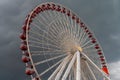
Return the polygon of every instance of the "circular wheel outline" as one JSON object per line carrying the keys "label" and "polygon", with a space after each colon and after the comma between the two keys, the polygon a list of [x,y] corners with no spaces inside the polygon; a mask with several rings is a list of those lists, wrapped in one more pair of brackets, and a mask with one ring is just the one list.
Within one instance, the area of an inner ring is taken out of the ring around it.
{"label": "circular wheel outline", "polygon": [[[21,34],[24,34],[26,38],[27,39],[23,39],[22,37],[22,41],[26,41],[27,49],[27,51],[29,55],[30,61],[37,76],[38,74],[38,73],[34,65],[34,63],[31,56],[29,46],[28,39],[29,27],[31,23],[33,18],[35,18],[37,14],[39,14],[44,11],[47,10],[54,10],[62,13],[68,15],[66,16],[73,18],[71,19],[76,20],[76,23],[80,25],[81,28],[83,28],[93,42],[92,43],[97,45],[94,46],[98,53],[99,59],[100,57],[101,64],[101,68],[107,68],[106,59],[105,58],[101,47],[94,35],[90,30],[83,22],[84,21],[80,21],[82,20],[74,13],[69,9],[64,7],[64,6],[59,5],[61,4],[56,4],[51,2],[49,3],[44,3],[37,6],[34,10],[30,12],[25,21],[25,23],[23,27],[23,33]],[[41,80],[40,77],[39,79]],[[24,53],[24,50],[23,51]],[[27,63],[26,64],[27,66]]]}

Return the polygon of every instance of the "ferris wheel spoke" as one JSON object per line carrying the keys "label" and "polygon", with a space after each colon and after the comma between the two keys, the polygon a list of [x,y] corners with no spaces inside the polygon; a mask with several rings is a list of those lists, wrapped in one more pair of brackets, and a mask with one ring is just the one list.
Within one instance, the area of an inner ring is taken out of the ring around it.
{"label": "ferris wheel spoke", "polygon": [[61,55],[63,53],[32,53],[32,56],[37,56],[48,55]]}
{"label": "ferris wheel spoke", "polygon": [[61,54],[69,52],[70,51],[64,52],[60,50],[55,50],[57,51],[53,50],[55,51],[31,51],[31,55],[33,56],[42,55],[61,55]]}
{"label": "ferris wheel spoke", "polygon": [[[56,50],[53,48],[48,47],[46,46],[47,47],[43,46],[32,45],[30,44],[29,46],[32,48],[36,48],[49,50]],[[59,50],[58,48],[57,50]]]}
{"label": "ferris wheel spoke", "polygon": [[[55,22],[53,23],[56,24],[54,27],[55,30],[57,31],[61,30],[61,27],[59,27],[59,28],[57,27],[61,25],[57,25],[59,20],[61,19],[60,15],[56,12],[55,12],[57,17],[57,18],[54,19]],[[55,14],[51,14],[54,16]]]}
{"label": "ferris wheel spoke", "polygon": [[42,50],[44,51],[38,50],[33,50],[30,52],[35,54],[36,53],[53,53],[58,52],[62,52],[62,50],[44,50],[46,51]]}
{"label": "ferris wheel spoke", "polygon": [[[48,30],[49,31],[49,33],[47,31],[40,28],[40,26],[34,23],[31,23],[31,25],[35,26],[38,30],[43,31],[45,34],[47,34],[50,38],[56,38],[55,34],[53,34],[51,31]],[[50,29],[48,28],[48,29]]]}
{"label": "ferris wheel spoke", "polygon": [[[47,23],[48,22],[51,22],[55,16],[53,16],[51,17],[49,12],[48,11],[44,11],[42,15],[45,19]],[[53,17],[53,18],[52,19],[52,17]]]}
{"label": "ferris wheel spoke", "polygon": [[48,14],[49,15],[48,18],[49,20],[49,16],[51,20],[54,20],[57,16],[57,14],[53,14],[57,11],[50,11],[52,12],[48,11],[46,15]]}
{"label": "ferris wheel spoke", "polygon": [[47,46],[54,47],[58,49],[60,49],[60,47],[58,46],[53,45],[48,43],[47,44],[43,43],[42,43],[38,41],[29,40],[29,41],[31,44],[35,43],[41,45]]}
{"label": "ferris wheel spoke", "polygon": [[57,16],[58,15],[53,15],[54,13],[54,11],[46,11],[46,15],[45,16],[49,19],[51,20],[52,18],[52,20],[56,18],[53,18]]}
{"label": "ferris wheel spoke", "polygon": [[34,21],[31,25],[32,27],[32,25],[37,26],[41,27],[39,26],[44,26],[45,29],[47,24],[44,23],[44,21],[37,19],[32,20]]}
{"label": "ferris wheel spoke", "polygon": [[[40,39],[33,36],[29,36],[29,40],[31,40],[43,43],[47,43],[47,41],[43,40]],[[50,42],[48,43],[54,46],[58,46],[57,45],[56,43],[52,41],[53,42]]]}
{"label": "ferris wheel spoke", "polygon": [[36,18],[40,20],[43,19],[44,23],[48,24],[49,22],[50,16],[48,19],[47,16],[49,15],[46,15],[46,11],[42,12],[40,15],[39,13],[39,17]]}
{"label": "ferris wheel spoke", "polygon": [[[56,23],[57,27],[56,27],[58,31],[64,31],[64,30],[63,26],[64,27],[63,23],[61,23],[63,16],[61,16],[62,14],[57,12],[55,14],[58,16],[58,20],[57,18]],[[61,27],[58,27],[59,26]]]}
{"label": "ferris wheel spoke", "polygon": [[71,31],[73,35],[74,38],[72,39],[75,39],[75,33],[74,35],[75,31],[74,28],[75,30],[75,28],[73,24],[73,20],[70,18],[71,27]]}
{"label": "ferris wheel spoke", "polygon": [[85,47],[86,46],[90,43],[91,43],[91,40],[88,40],[87,42],[81,45],[81,47]]}
{"label": "ferris wheel spoke", "polygon": [[56,63],[41,73],[38,75],[41,76],[43,75],[53,68],[63,61],[63,59],[60,60]]}
{"label": "ferris wheel spoke", "polygon": [[[72,35],[71,30],[71,26],[70,21],[68,16],[65,16],[66,20],[66,28],[70,34],[71,37]],[[65,21],[64,20],[64,22],[65,22]]]}
{"label": "ferris wheel spoke", "polygon": [[66,56],[66,54],[62,54],[62,55],[57,56],[47,59],[44,60],[33,64],[36,65],[34,66],[40,65],[40,64],[48,62],[52,60],[58,59],[58,58]]}
{"label": "ferris wheel spoke", "polygon": [[62,28],[64,29],[61,30],[66,31],[67,31],[67,22],[65,18],[63,17],[62,16],[64,16],[62,13],[61,17],[61,20],[59,20],[59,23],[62,24]]}
{"label": "ferris wheel spoke", "polygon": [[[56,19],[58,19],[58,16],[55,16],[55,18],[51,20],[51,22],[45,26],[48,26],[48,30],[51,25],[52,24],[55,22]],[[58,30],[53,30],[53,29],[55,29],[55,28],[52,28],[52,33],[56,34],[54,32]],[[56,36],[54,35],[54,36]],[[54,17],[54,16],[53,16]],[[53,34],[52,34],[53,35]]]}
{"label": "ferris wheel spoke", "polygon": [[72,59],[69,64],[62,78],[62,80],[66,80],[66,78],[67,78],[70,71],[76,59],[76,52],[73,57],[72,58]]}
{"label": "ferris wheel spoke", "polygon": [[78,23],[76,26],[77,27],[76,36],[79,43],[80,30],[82,29],[79,25]]}
{"label": "ferris wheel spoke", "polygon": [[41,41],[42,42],[39,38],[37,38],[34,36],[29,35],[29,40]]}
{"label": "ferris wheel spoke", "polygon": [[82,30],[83,34],[82,36],[81,34],[81,41],[80,39],[81,46],[88,38],[87,33],[83,30],[85,29]]}
{"label": "ferris wheel spoke", "polygon": [[60,26],[59,23],[60,25],[59,20],[62,18],[59,18],[59,15],[58,17],[55,22],[56,23],[53,23],[55,31],[59,31],[56,33],[58,33],[63,30],[60,28],[62,27],[62,23]]}
{"label": "ferris wheel spoke", "polygon": [[65,21],[62,20],[62,23],[63,21],[66,27],[66,30],[70,32],[70,35],[72,34],[71,31],[72,32],[70,20],[68,16],[67,15]]}
{"label": "ferris wheel spoke", "polygon": [[82,48],[85,49],[94,48],[94,45],[96,44],[92,44],[90,45]]}
{"label": "ferris wheel spoke", "polygon": [[[30,31],[28,31],[35,35],[37,35],[45,39],[50,40],[50,39],[46,37],[46,36],[39,33],[32,30]],[[54,40],[56,42],[54,38],[51,39]]]}
{"label": "ferris wheel spoke", "polygon": [[[99,59],[99,57],[98,57],[94,56],[97,54],[96,53],[92,53],[86,52],[88,53],[82,52],[83,53],[96,65],[99,66],[97,63]],[[82,56],[86,57],[84,55]],[[87,58],[85,58],[85,59],[86,59]]]}
{"label": "ferris wheel spoke", "polygon": [[[97,50],[93,48],[95,47],[90,47],[92,48],[88,48],[84,50],[84,52],[89,53],[95,53],[96,55]],[[82,48],[83,50],[83,47]]]}
{"label": "ferris wheel spoke", "polygon": [[91,42],[90,38],[89,40],[87,34],[82,41],[81,45],[85,45],[86,43],[89,44],[86,42],[90,41]]}
{"label": "ferris wheel spoke", "polygon": [[56,34],[59,33],[60,29],[58,29],[58,26],[61,26],[59,25],[57,25],[57,21],[59,20],[59,16],[57,16],[57,18],[52,21],[51,24],[51,26],[52,24],[51,29],[55,35]]}
{"label": "ferris wheel spoke", "polygon": [[58,27],[54,24],[56,23],[52,23],[50,27],[49,28],[49,33],[53,35],[54,35],[55,39],[58,35],[56,34],[59,34],[59,30],[55,30],[57,29],[53,27]]}
{"label": "ferris wheel spoke", "polygon": [[81,37],[80,42],[81,46],[82,45],[84,40],[84,38],[86,35],[85,31]]}
{"label": "ferris wheel spoke", "polygon": [[[62,18],[60,16],[60,19],[58,15],[58,17],[59,19],[55,21],[57,22],[53,24],[56,26],[57,31],[61,33],[64,32],[65,31],[63,27],[64,26],[62,22],[61,21]],[[61,25],[61,26],[60,27],[60,25]],[[59,28],[59,29],[58,30],[58,28]],[[62,30],[62,28],[63,28],[63,29]],[[63,32],[61,32],[61,31],[62,31]]]}
{"label": "ferris wheel spoke", "polygon": [[28,31],[31,33],[40,37],[41,37],[46,40],[53,42],[58,43],[54,38],[50,39],[43,35],[37,32],[33,31]]}
{"label": "ferris wheel spoke", "polygon": [[40,28],[40,25],[33,23],[31,23],[31,26],[34,26],[34,28],[38,28],[37,29],[46,33],[47,33],[47,31]]}
{"label": "ferris wheel spoke", "polygon": [[45,22],[45,18],[43,16],[39,15],[38,16],[38,17],[34,19],[36,20],[43,25],[46,26],[49,24]]}
{"label": "ferris wheel spoke", "polygon": [[[54,32],[57,31],[59,31],[55,33],[58,33],[60,31],[62,26],[58,25],[57,25],[59,20],[62,18],[58,16],[60,15],[56,15],[57,17],[52,21],[55,21],[51,23],[54,24],[53,28]],[[58,26],[60,26],[59,28],[58,30]]]}
{"label": "ferris wheel spoke", "polygon": [[31,51],[32,56],[43,55],[51,55],[49,54],[54,55],[59,55],[64,53],[59,53],[62,51]]}
{"label": "ferris wheel spoke", "polygon": [[56,27],[54,24],[55,23],[51,24],[51,27],[50,25],[48,33],[54,35],[54,36],[57,40],[57,36],[59,35],[56,35],[60,32],[58,30],[56,33],[56,29],[55,31],[53,27],[55,26]]}
{"label": "ferris wheel spoke", "polygon": [[[68,32],[68,28],[67,30],[68,24],[67,26],[68,23],[66,19],[64,18],[66,17],[61,17],[62,19],[63,20],[59,21],[62,25],[63,22],[63,30],[67,32]],[[63,14],[63,16],[64,16],[64,15]]]}
{"label": "ferris wheel spoke", "polygon": [[[74,39],[73,35],[72,35],[73,34],[73,31],[72,31],[73,28],[71,28],[71,26],[73,27],[73,25],[68,25],[68,23],[70,23],[70,20],[69,19],[66,19],[67,20],[63,19],[61,22],[65,24],[63,26],[66,26],[64,27],[65,28],[65,32],[67,33],[65,34],[67,37],[70,37],[68,39],[71,38],[71,39]],[[66,41],[65,39],[64,41]],[[68,28],[68,31],[67,28]],[[71,29],[69,30],[69,29]],[[64,20],[65,20],[65,21]],[[68,36],[69,35],[69,36]],[[66,38],[67,39],[67,38]]]}
{"label": "ferris wheel spoke", "polygon": [[80,32],[80,28],[78,24],[76,24],[76,37],[79,38]]}
{"label": "ferris wheel spoke", "polygon": [[[42,14],[40,14],[38,18],[42,18],[44,20],[44,22],[47,22],[46,24],[50,23],[53,20],[54,17],[56,17],[56,16],[50,16],[50,14],[49,11],[44,11],[44,12],[42,12]],[[53,17],[53,18],[52,17]],[[52,20],[51,19],[52,19]]]}
{"label": "ferris wheel spoke", "polygon": [[74,38],[76,42],[77,37],[78,33],[77,35],[77,28],[78,30],[77,26],[78,27],[75,20],[74,22],[73,20],[73,25],[75,30],[74,31],[74,37],[76,38]]}
{"label": "ferris wheel spoke", "polygon": [[83,28],[81,28],[79,38],[79,43],[81,46],[81,41],[83,34],[84,36],[84,32]]}
{"label": "ferris wheel spoke", "polygon": [[77,28],[78,30],[77,26],[78,27],[75,21],[73,21],[74,33],[74,39],[76,42],[78,38],[77,37],[78,33],[77,35]]}
{"label": "ferris wheel spoke", "polygon": [[[55,19],[51,20],[51,22],[43,26],[48,26],[48,30],[49,28],[50,27],[52,23],[54,23],[55,20],[53,20]],[[54,31],[56,30],[53,31],[52,29],[52,33],[56,32]],[[52,35],[56,36],[53,34],[52,34]],[[40,20],[39,21],[40,23]]]}
{"label": "ferris wheel spoke", "polygon": [[84,29],[80,28],[78,38],[79,43],[80,43],[81,37],[83,33],[82,30]]}
{"label": "ferris wheel spoke", "polygon": [[[70,28],[70,34],[71,36],[69,37],[74,38],[74,37],[73,34],[74,36],[74,31],[72,31],[72,28]],[[69,24],[69,27],[72,27],[70,26]]]}
{"label": "ferris wheel spoke", "polygon": [[60,26],[61,28],[61,31],[59,35],[65,34],[65,30],[63,28],[62,30],[62,26],[65,26],[63,24],[59,23],[57,25],[63,25],[61,26]]}

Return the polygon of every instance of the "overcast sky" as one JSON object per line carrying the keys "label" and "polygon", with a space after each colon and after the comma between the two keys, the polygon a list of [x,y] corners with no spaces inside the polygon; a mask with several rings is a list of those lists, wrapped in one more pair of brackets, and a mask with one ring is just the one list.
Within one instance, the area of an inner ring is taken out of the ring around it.
{"label": "overcast sky", "polygon": [[19,49],[20,42],[19,35],[21,31],[21,27],[25,19],[25,17],[34,7],[43,2],[49,1],[50,2],[51,1],[62,4],[70,8],[82,18],[82,19],[91,29],[95,34],[103,49],[107,60],[110,71],[111,76],[112,80],[120,80],[120,36],[120,0],[0,0],[0,80],[30,80],[24,73],[25,66],[21,61],[21,52]]}

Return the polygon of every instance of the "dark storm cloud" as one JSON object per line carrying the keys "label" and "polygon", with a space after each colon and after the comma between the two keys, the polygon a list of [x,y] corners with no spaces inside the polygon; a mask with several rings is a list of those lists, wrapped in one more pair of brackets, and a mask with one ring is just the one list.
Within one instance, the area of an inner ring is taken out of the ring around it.
{"label": "dark storm cloud", "polygon": [[[34,7],[43,2],[50,1],[48,2],[52,1],[58,3],[60,3],[66,6],[71,9],[81,17],[84,21],[91,29],[95,34],[102,46],[105,53],[105,55],[109,63],[113,65],[114,63],[118,63],[119,60],[120,62],[120,49],[119,51],[120,43],[120,30],[119,32],[120,28],[120,14],[120,1],[118,0],[75,0],[1,0],[0,3],[0,46],[0,72],[1,70],[0,76],[0,80],[29,80],[27,76],[25,76],[24,72],[24,68],[25,68],[20,60],[21,56],[21,52],[19,49],[20,41],[18,36],[21,31],[21,27],[27,14],[31,11]],[[116,78],[113,76],[117,73],[115,71],[112,77],[113,77],[114,80],[120,79],[120,78]],[[119,68],[120,67],[115,66],[118,70]],[[111,69],[113,68],[111,67],[110,67]]]}
{"label": "dark storm cloud", "polygon": [[0,75],[0,79],[3,80],[3,79],[6,80],[20,80],[20,79],[24,80],[28,77],[24,75],[21,74],[24,74],[24,67],[21,61],[20,62],[21,56],[21,51],[19,49],[20,42],[19,38],[19,34],[21,29],[20,29],[23,23],[23,21],[25,18],[25,17],[27,14],[35,5],[34,4],[33,6],[34,2],[27,0],[29,1],[19,0],[12,0],[8,1],[7,0],[3,1],[0,1],[0,11],[1,9],[0,14],[0,52],[1,50],[0,55],[0,68],[1,66],[0,71],[1,71]]}

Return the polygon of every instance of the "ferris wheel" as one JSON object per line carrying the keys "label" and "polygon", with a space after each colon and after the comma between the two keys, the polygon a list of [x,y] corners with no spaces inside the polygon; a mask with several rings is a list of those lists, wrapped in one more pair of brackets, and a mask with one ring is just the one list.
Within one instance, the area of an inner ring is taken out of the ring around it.
{"label": "ferris wheel", "polygon": [[73,12],[69,9],[59,4],[48,2],[49,3],[44,3],[39,5],[29,13],[22,28],[22,33],[20,34],[21,42],[22,42],[20,48],[23,52],[22,61],[26,64],[26,68],[25,73],[28,75],[30,75],[32,80],[110,80],[109,75],[109,73],[104,55],[102,50],[97,40],[94,35],[90,30],[78,16]]}

